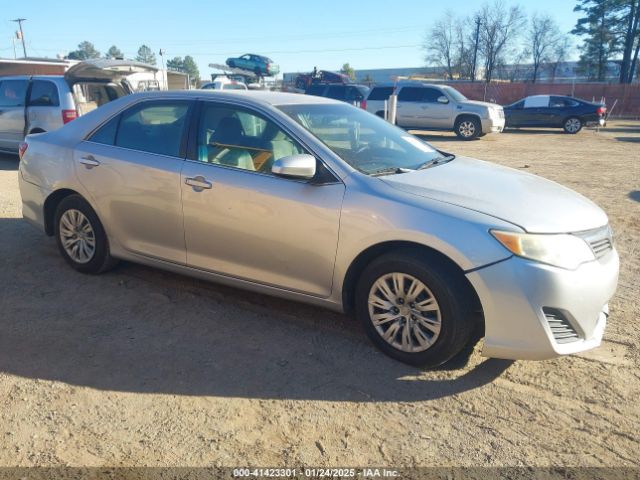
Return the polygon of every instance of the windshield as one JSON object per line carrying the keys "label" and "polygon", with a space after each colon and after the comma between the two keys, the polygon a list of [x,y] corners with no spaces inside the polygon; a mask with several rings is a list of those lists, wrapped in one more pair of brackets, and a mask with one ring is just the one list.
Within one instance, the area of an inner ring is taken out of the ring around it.
{"label": "windshield", "polygon": [[347,105],[317,104],[315,105],[287,105],[278,107],[318,138],[352,167],[366,174],[377,174],[383,172],[392,173],[396,170],[417,169],[434,160],[443,156],[432,147],[418,138],[361,109]]}
{"label": "windshield", "polygon": [[442,87],[453,100],[457,102],[461,102],[467,100],[467,97],[466,97],[461,93],[455,89],[451,87],[447,86],[443,86],[445,87]]}

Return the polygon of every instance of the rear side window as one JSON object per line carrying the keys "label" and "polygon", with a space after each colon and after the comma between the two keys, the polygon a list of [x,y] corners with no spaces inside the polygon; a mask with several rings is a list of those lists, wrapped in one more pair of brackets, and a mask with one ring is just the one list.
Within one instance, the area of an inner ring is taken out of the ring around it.
{"label": "rear side window", "polygon": [[552,96],[550,100],[550,107],[560,108],[565,107],[575,107],[579,105],[578,102],[568,98],[558,97],[556,97]]}
{"label": "rear side window", "polygon": [[189,106],[188,102],[167,102],[155,103],[135,107],[123,113],[118,128],[114,145],[125,148],[170,156],[179,156],[181,144]]}
{"label": "rear side window", "polygon": [[333,99],[340,100],[345,100],[346,98],[346,88],[342,86],[330,86],[328,89],[326,96]]}
{"label": "rear side window", "polygon": [[28,83],[27,80],[3,80],[0,84],[0,107],[19,107],[25,105],[26,92]]}
{"label": "rear side window", "polygon": [[89,141],[109,145],[114,145],[118,126],[120,118],[120,114],[110,120],[90,136]]}
{"label": "rear side window", "polygon": [[177,157],[181,155],[181,146],[189,109],[189,103],[182,101],[156,102],[135,106],[115,117],[98,129],[89,139],[93,142],[116,146],[151,153]]}
{"label": "rear side window", "polygon": [[424,88],[420,87],[405,87],[400,90],[398,97],[398,101],[413,102],[421,102],[423,97],[423,92]]}
{"label": "rear side window", "polygon": [[308,89],[306,93],[310,95],[321,96],[323,95],[325,89],[325,85],[313,85]]}
{"label": "rear side window", "polygon": [[53,82],[44,80],[34,80],[32,83],[29,100],[29,106],[59,106],[59,98],[57,86]]}
{"label": "rear side window", "polygon": [[374,87],[369,95],[368,100],[387,100],[393,94],[394,87]]}

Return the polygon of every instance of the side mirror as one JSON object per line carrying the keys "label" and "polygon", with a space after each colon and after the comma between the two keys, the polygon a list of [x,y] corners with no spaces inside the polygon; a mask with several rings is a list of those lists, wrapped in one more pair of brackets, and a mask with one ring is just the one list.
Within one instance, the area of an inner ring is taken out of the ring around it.
{"label": "side mirror", "polygon": [[443,104],[448,104],[449,102],[448,98],[446,96],[442,95],[437,98],[437,102]]}
{"label": "side mirror", "polygon": [[271,170],[273,174],[293,178],[310,179],[316,174],[316,159],[314,156],[307,154],[297,154],[294,155],[283,157],[274,161],[273,165]]}

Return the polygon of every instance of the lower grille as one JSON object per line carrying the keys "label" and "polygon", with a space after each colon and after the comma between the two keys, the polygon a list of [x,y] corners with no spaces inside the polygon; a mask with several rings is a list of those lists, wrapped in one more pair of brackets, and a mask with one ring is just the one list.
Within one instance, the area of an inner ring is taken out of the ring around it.
{"label": "lower grille", "polygon": [[557,343],[569,343],[581,340],[580,336],[572,326],[564,315],[559,310],[547,307],[543,307],[543,311],[553,336]]}

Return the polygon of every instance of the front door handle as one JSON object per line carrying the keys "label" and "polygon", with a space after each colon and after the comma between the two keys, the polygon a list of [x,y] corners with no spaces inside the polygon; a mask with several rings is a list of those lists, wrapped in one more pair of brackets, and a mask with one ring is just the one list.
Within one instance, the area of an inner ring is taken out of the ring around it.
{"label": "front door handle", "polygon": [[187,177],[185,180],[185,184],[193,187],[195,191],[201,191],[205,189],[212,189],[212,183],[208,181],[202,176],[197,176],[195,177]]}
{"label": "front door handle", "polygon": [[96,167],[100,165],[100,162],[93,157],[92,155],[87,155],[89,156],[81,157],[79,161],[79,162],[84,165],[89,169]]}

